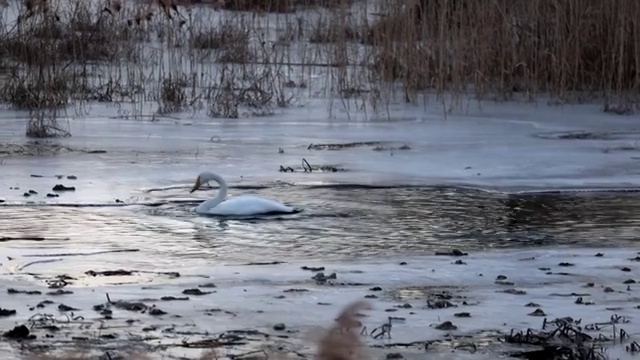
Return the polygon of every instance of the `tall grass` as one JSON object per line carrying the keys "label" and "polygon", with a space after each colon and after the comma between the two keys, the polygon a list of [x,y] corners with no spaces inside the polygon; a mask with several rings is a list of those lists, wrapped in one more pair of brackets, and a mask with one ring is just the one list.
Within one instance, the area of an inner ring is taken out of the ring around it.
{"label": "tall grass", "polygon": [[[265,116],[308,98],[319,97],[331,99],[329,111],[339,105],[348,112],[384,112],[393,100],[417,104],[434,96],[439,100],[471,96],[481,99],[534,101],[543,95],[555,102],[602,102],[604,110],[624,114],[638,109],[640,82],[640,2],[632,0],[487,0],[417,0],[402,2],[391,0],[234,0],[197,2],[165,0],[150,3],[88,0],[31,0],[10,3],[0,18],[0,100],[16,108],[32,111],[41,120],[41,113],[94,101],[128,103],[134,113],[141,111],[143,103],[156,102],[159,113],[204,110],[212,117]],[[30,131],[31,136],[51,136],[51,131]]]}

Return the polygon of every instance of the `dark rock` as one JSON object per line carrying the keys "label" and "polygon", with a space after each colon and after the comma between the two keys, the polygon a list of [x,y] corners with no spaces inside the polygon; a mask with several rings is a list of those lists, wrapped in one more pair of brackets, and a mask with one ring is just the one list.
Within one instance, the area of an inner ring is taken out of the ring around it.
{"label": "dark rock", "polygon": [[273,326],[273,328],[274,330],[279,331],[283,331],[287,328],[286,327],[284,323],[278,323]]}
{"label": "dark rock", "polygon": [[32,195],[37,195],[38,193],[37,191],[33,190],[29,189],[31,190],[28,190],[28,193]]}
{"label": "dark rock", "polygon": [[61,184],[57,184],[51,189],[54,191],[75,191],[76,189],[76,188],[72,186],[68,187]]}
{"label": "dark rock", "polygon": [[516,288],[510,288],[512,289],[507,289],[502,291],[498,291],[496,292],[501,292],[509,294],[518,295],[525,295],[526,293],[526,291],[522,290],[514,289]]}
{"label": "dark rock", "polygon": [[367,294],[369,295],[365,295],[364,298],[371,299],[377,299],[378,297],[376,295],[372,294]]}
{"label": "dark rock", "polygon": [[467,256],[468,254],[469,253],[464,253],[461,251],[457,249],[453,249],[449,251],[437,251],[436,250],[435,255],[442,256]]}
{"label": "dark rock", "polygon": [[26,192],[22,195],[25,197],[29,197],[32,195]]}
{"label": "dark rock", "polygon": [[198,287],[203,288],[216,288],[217,286],[213,283],[204,283],[206,284],[198,285]]}
{"label": "dark rock", "polygon": [[407,265],[407,262],[403,262],[405,261],[401,262],[398,264],[402,266]]}
{"label": "dark rock", "polygon": [[529,303],[524,306],[527,307],[540,307],[540,305],[536,303],[532,302]]}
{"label": "dark rock", "polygon": [[209,294],[214,293],[212,292],[204,292],[197,288],[192,288],[194,289],[184,289],[182,293],[186,295],[197,295],[197,296]]}
{"label": "dark rock", "polygon": [[59,195],[57,194],[52,193],[48,193],[47,192],[46,197],[50,198],[59,197]]}
{"label": "dark rock", "polygon": [[53,304],[53,301],[49,300],[44,300],[42,301],[35,306],[38,308],[44,308],[46,305]]}
{"label": "dark rock", "polygon": [[621,267],[621,271],[626,272],[630,272],[631,270],[631,269],[627,267],[623,267],[622,269]]}
{"label": "dark rock", "polygon": [[459,259],[457,260],[452,264],[459,265],[466,265],[466,262],[463,262],[463,261]]}
{"label": "dark rock", "polygon": [[36,290],[29,291],[25,290],[19,290],[12,288],[10,288],[7,290],[8,294],[17,294],[36,295],[41,295],[41,292]]}
{"label": "dark rock", "polygon": [[16,310],[13,310],[0,308],[0,317],[6,317],[11,316],[16,314]]}
{"label": "dark rock", "polygon": [[397,359],[402,359],[403,357],[403,355],[399,353],[389,353],[387,354],[386,355],[386,359],[390,360]]}
{"label": "dark rock", "polygon": [[499,285],[512,286],[516,285],[513,283],[514,282],[501,280],[497,280],[496,279],[495,284]]}
{"label": "dark rock", "polygon": [[47,295],[53,296],[57,296],[64,295],[73,294],[73,292],[71,291],[59,289],[55,291],[48,292]]}
{"label": "dark rock", "polygon": [[530,316],[546,316],[546,315],[542,309],[539,308],[534,311],[528,314]]}
{"label": "dark rock", "polygon": [[99,275],[106,276],[129,276],[133,274],[133,272],[128,270],[118,269],[118,270],[96,271],[90,270],[85,272],[86,275],[92,276],[94,277]]}
{"label": "dark rock", "polygon": [[456,307],[457,306],[448,301],[443,299],[441,299],[433,302],[429,301],[427,301],[427,307],[431,309],[439,309],[452,307]]}
{"label": "dark rock", "polygon": [[562,262],[558,264],[558,266],[565,267],[575,266],[574,264],[566,262]]}
{"label": "dark rock", "polygon": [[151,315],[156,316],[168,314],[166,312],[158,308],[154,307],[150,309],[148,313]]}
{"label": "dark rock", "polygon": [[372,291],[382,291],[382,288],[377,286],[375,287],[373,287],[368,290]]}
{"label": "dark rock", "polygon": [[614,292],[614,290],[610,287],[605,287],[603,291],[606,293]]}
{"label": "dark rock", "polygon": [[599,257],[601,257],[605,255],[602,253],[598,253],[594,256]]}
{"label": "dark rock", "polygon": [[584,286],[587,287],[594,287],[595,284],[593,282],[589,282]]}
{"label": "dark rock", "polygon": [[404,303],[406,304],[397,305],[398,308],[402,308],[407,309],[412,308],[412,305],[408,303]]}
{"label": "dark rock", "polygon": [[189,297],[180,297],[168,296],[164,296],[159,299],[162,301],[185,301],[189,300]]}
{"label": "dark rock", "polygon": [[632,279],[627,279],[629,280],[626,280],[622,283],[625,284],[632,284],[636,283],[636,281]]}
{"label": "dark rock", "polygon": [[330,279],[337,279],[337,277],[336,273],[333,273],[327,276],[322,272],[320,272],[316,274],[311,278],[319,282],[325,282]]}
{"label": "dark rock", "polygon": [[63,312],[70,311],[75,311],[79,310],[79,309],[68,306],[64,304],[59,304],[58,309],[58,310]]}
{"label": "dark rock", "polygon": [[454,316],[457,317],[461,317],[466,318],[471,317],[470,313],[466,312],[461,312],[459,313],[455,313]]}
{"label": "dark rock", "polygon": [[544,271],[548,271],[551,269],[547,267],[542,267],[537,269],[540,269],[538,270]]}
{"label": "dark rock", "polygon": [[71,180],[75,180],[78,178],[74,175],[70,175],[66,177],[68,178],[67,179]]}
{"label": "dark rock", "polygon": [[449,321],[446,321],[436,326],[435,328],[439,330],[455,330],[458,328],[454,324]]}
{"label": "dark rock", "polygon": [[325,267],[314,267],[302,266],[301,269],[303,270],[315,272],[324,271],[325,269]]}
{"label": "dark rock", "polygon": [[498,275],[496,278],[496,280],[506,280],[507,278],[507,276],[503,275]]}
{"label": "dark rock", "polygon": [[15,339],[34,339],[35,337],[34,335],[30,335],[29,329],[24,325],[18,325],[20,326],[15,326],[13,329],[8,331],[3,334],[4,337]]}

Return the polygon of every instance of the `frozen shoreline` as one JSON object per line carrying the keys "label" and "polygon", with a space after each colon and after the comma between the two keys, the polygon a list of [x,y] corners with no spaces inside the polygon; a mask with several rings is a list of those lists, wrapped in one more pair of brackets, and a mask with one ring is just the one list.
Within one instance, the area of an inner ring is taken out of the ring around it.
{"label": "frozen shoreline", "polygon": [[[366,295],[374,308],[362,322],[370,330],[385,322],[389,315],[407,319],[393,324],[392,339],[375,339],[364,337],[369,345],[445,340],[447,333],[456,336],[471,335],[464,341],[478,342],[478,351],[472,358],[491,358],[506,349],[495,337],[513,330],[540,329],[543,318],[526,315],[539,308],[543,310],[548,320],[569,316],[582,320],[582,325],[609,321],[614,314],[625,317],[617,327],[624,329],[633,339],[640,331],[636,320],[637,284],[622,284],[625,280],[637,278],[636,253],[638,249],[545,249],[472,253],[467,256],[429,256],[377,259],[349,262],[296,262],[272,265],[236,266],[215,265],[204,268],[180,268],[181,278],[170,279],[165,276],[148,276],[84,277],[63,288],[74,294],[55,296],[15,294],[2,296],[2,307],[18,310],[18,315],[0,318],[0,328],[7,329],[37,313],[63,314],[56,307],[60,303],[80,309],[72,313],[95,325],[82,330],[75,324],[55,323],[63,329],[54,333],[54,339],[43,339],[46,330],[36,330],[38,338],[35,343],[60,341],[60,349],[70,345],[67,341],[72,336],[95,336],[95,326],[102,321],[100,333],[119,333],[118,340],[97,341],[96,346],[107,347],[118,341],[134,341],[136,334],[159,339],[146,341],[150,346],[174,342],[181,338],[197,339],[234,329],[254,329],[276,335],[282,333],[271,329],[277,323],[285,323],[287,339],[281,339],[288,351],[313,352],[313,341],[321,330],[327,328],[343,306]],[[154,316],[123,310],[113,310],[113,319],[99,321],[101,315],[91,307],[106,302],[106,292],[112,300],[143,301],[164,296],[189,296],[189,301],[148,301],[169,314]],[[51,291],[40,280],[35,282],[25,275],[16,276],[4,274],[0,278],[4,289]],[[336,272],[335,285],[319,284],[310,278],[317,272],[303,271],[300,266],[323,267],[325,275]],[[445,292],[451,295],[450,301],[454,308],[428,309],[426,300],[434,302],[434,294]],[[628,341],[605,344],[608,355],[621,359],[633,358],[623,350]],[[444,341],[427,352],[448,359],[455,343]],[[435,330],[434,325],[444,321],[452,321],[459,329],[451,331]],[[180,294],[187,287],[215,293],[198,296]],[[55,301],[42,310],[28,311],[45,298]],[[390,347],[386,352],[419,353],[418,349]],[[194,334],[180,336],[161,330],[171,327]],[[610,337],[611,327],[599,331],[587,331],[592,337],[600,333]],[[120,328],[128,318],[137,320],[127,326],[127,336]],[[525,294],[510,294],[501,292],[510,289],[523,290]],[[455,357],[469,355],[467,350],[454,350]],[[34,274],[48,265],[40,264],[30,268]],[[454,317],[459,312],[470,312],[471,318]],[[207,283],[215,283],[215,288],[197,287]],[[538,307],[524,307],[529,302],[538,303]],[[242,346],[232,352],[238,353],[248,349]],[[114,285],[129,279],[132,284]],[[495,282],[501,274],[507,279]],[[90,284],[97,278],[102,284]],[[575,304],[580,296],[584,304]],[[192,277],[188,275],[200,275],[209,277]],[[141,331],[144,327],[157,329]],[[602,290],[610,286],[611,292]]]}

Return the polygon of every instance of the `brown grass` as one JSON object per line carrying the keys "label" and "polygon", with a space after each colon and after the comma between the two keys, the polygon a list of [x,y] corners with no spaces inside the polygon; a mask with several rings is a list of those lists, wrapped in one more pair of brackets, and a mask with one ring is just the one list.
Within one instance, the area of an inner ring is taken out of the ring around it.
{"label": "brown grass", "polygon": [[[418,0],[413,7],[401,8],[387,1],[383,10],[387,15],[372,25],[365,42],[375,47],[377,52],[384,60],[373,69],[383,79],[395,78],[405,84],[409,91],[419,90],[428,83],[437,91],[454,90],[459,91],[473,85],[474,93],[480,97],[488,95],[509,99],[520,93],[530,97],[545,93],[561,101],[582,100],[593,95],[622,100],[631,96],[637,97],[640,85],[640,2],[620,0],[605,1],[591,0],[569,0],[560,2],[548,0],[499,0],[486,2],[467,0]],[[420,73],[427,79],[413,84],[411,79]]]}
{"label": "brown grass", "polygon": [[[378,111],[388,105],[399,89],[404,101],[414,103],[435,93],[440,101],[444,94],[501,100],[534,100],[543,95],[555,103],[601,101],[606,112],[629,115],[640,107],[640,2],[625,0],[512,0],[415,0],[400,4],[394,0],[342,0],[229,0],[190,5],[188,1],[158,0],[149,5],[115,0],[99,3],[78,0],[58,1],[32,0],[20,8],[20,24],[0,23],[0,70],[9,75],[0,78],[0,99],[18,109],[45,109],[91,101],[129,101],[136,105],[153,98],[161,112],[196,107],[209,109],[210,116],[232,117],[274,114],[273,108],[286,106],[293,101],[286,85],[292,81],[308,85],[308,95],[337,98],[348,114],[352,109]],[[205,12],[203,8],[186,9],[209,4],[235,11]],[[322,88],[309,81],[323,73]],[[179,77],[182,87],[174,86]],[[280,12],[277,16],[266,12]]]}

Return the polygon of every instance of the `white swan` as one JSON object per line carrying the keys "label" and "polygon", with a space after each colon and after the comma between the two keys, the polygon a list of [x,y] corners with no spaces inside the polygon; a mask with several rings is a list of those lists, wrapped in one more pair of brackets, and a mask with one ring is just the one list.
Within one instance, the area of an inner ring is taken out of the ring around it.
{"label": "white swan", "polygon": [[217,195],[213,198],[205,201],[198,206],[195,210],[198,214],[228,216],[240,216],[285,213],[294,213],[298,211],[293,208],[272,200],[251,196],[237,196],[225,201],[227,193],[227,185],[221,176],[211,172],[206,171],[199,174],[190,193],[192,193],[200,188],[202,184],[207,183],[212,180],[216,181],[219,185],[219,189]]}

